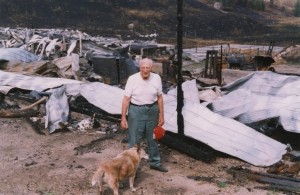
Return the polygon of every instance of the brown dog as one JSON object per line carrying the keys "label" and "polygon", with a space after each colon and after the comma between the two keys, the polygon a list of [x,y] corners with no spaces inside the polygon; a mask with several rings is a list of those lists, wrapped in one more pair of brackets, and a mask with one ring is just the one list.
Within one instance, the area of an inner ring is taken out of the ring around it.
{"label": "brown dog", "polygon": [[97,170],[94,174],[92,178],[92,187],[99,181],[99,191],[102,195],[102,190],[103,182],[108,183],[109,187],[113,189],[114,195],[118,195],[119,184],[119,180],[122,180],[129,177],[129,180],[131,191],[137,191],[133,186],[137,168],[142,158],[147,159],[149,158],[145,151],[137,146],[124,151],[111,160],[106,160],[101,162]]}

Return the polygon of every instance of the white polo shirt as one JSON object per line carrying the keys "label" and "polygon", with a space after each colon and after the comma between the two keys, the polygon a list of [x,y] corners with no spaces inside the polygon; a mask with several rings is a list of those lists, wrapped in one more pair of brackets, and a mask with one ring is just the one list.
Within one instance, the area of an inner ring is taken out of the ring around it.
{"label": "white polo shirt", "polygon": [[144,80],[141,75],[140,72],[139,72],[130,76],[127,81],[125,88],[125,93],[124,95],[131,98],[131,102],[138,105],[151,104],[157,101],[157,97],[158,95],[162,95],[162,84],[161,79],[159,75],[151,72],[149,78],[150,79]]}

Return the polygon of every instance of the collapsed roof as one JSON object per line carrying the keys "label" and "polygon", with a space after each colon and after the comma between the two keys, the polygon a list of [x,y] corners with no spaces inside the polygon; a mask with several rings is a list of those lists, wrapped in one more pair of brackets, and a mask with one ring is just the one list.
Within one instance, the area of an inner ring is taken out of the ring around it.
{"label": "collapsed roof", "polygon": [[[295,97],[300,94],[296,92],[287,97],[278,97],[274,94],[280,94],[280,89],[286,93],[290,93],[288,87],[293,87],[297,79],[290,76],[282,77],[274,73],[264,72],[266,73],[255,73],[222,88],[222,90],[229,92],[217,100],[212,102],[206,106],[200,103],[195,80],[183,83],[185,101],[183,112],[185,127],[185,135],[193,138],[212,147],[216,150],[229,154],[257,166],[269,166],[279,161],[286,152],[287,146],[260,133],[243,123],[251,123],[270,118],[279,117],[281,124],[291,131],[299,131],[297,108],[289,107],[289,112],[277,109],[282,100],[287,106],[289,101],[299,102]],[[90,82],[81,77],[79,69],[79,60],[85,58],[88,62],[94,58],[106,56],[119,60],[121,55],[134,66],[133,60],[126,50],[128,44],[122,45],[118,39],[111,48],[112,42],[94,38],[79,32],[76,39],[66,44],[65,40],[74,38],[73,34],[67,37],[64,31],[61,41],[49,42],[42,47],[30,48],[28,56],[33,56],[33,62],[40,56],[37,61],[45,60],[52,62],[64,57],[71,56],[66,66],[59,63],[57,67],[62,72],[70,71],[69,75],[74,77],[55,78],[32,75],[32,76],[15,73],[0,71],[0,93],[7,94],[14,88],[35,91],[40,94],[45,93],[50,94],[46,106],[46,121],[45,125],[51,133],[60,128],[60,124],[68,121],[69,109],[69,101],[71,97],[82,96],[90,103],[108,113],[120,115],[123,95],[123,89],[100,82]],[[164,95],[165,119],[166,123],[164,126],[167,131],[177,133],[176,94],[173,90]],[[250,97],[248,102],[243,103],[244,99],[236,99],[240,104],[233,105],[229,103],[237,89],[247,90],[248,94],[240,92],[244,97]],[[258,94],[256,90],[261,81],[268,84],[266,90],[272,94],[264,93]],[[20,58],[4,58],[1,51],[8,52],[7,48],[2,48],[0,52],[0,60],[11,61],[20,61]],[[25,53],[18,48],[15,48],[10,51]],[[256,107],[262,114],[258,115],[254,112]],[[49,43],[53,43],[50,49],[46,49]],[[247,82],[250,78],[254,78],[253,83]],[[287,124],[292,118],[295,123]],[[221,101],[226,101],[227,96],[229,100],[225,104]],[[63,48],[68,44],[70,48]],[[26,62],[29,66],[32,62]],[[38,41],[46,40],[42,38]],[[254,94],[249,94],[252,90]],[[37,41],[36,45],[41,44]],[[93,46],[90,50],[89,45]],[[267,81],[271,78],[272,82]],[[273,109],[277,111],[273,113]]]}
{"label": "collapsed roof", "polygon": [[[268,166],[278,162],[286,151],[286,146],[260,133],[241,123],[229,118],[214,113],[205,107],[201,105],[199,101],[195,101],[193,94],[197,94],[197,88],[195,83],[189,83],[184,87],[185,105],[183,109],[183,113],[185,125],[185,135],[196,139],[210,146],[215,149],[239,158],[257,166]],[[96,82],[92,83],[63,79],[36,77],[30,78],[27,76],[0,71],[0,86],[5,86],[0,90],[5,93],[8,93],[7,85],[18,88],[40,91],[51,88],[52,94],[46,104],[47,121],[46,125],[53,133],[60,123],[66,122],[69,110],[67,99],[68,96],[75,96],[79,95],[83,96],[92,104],[100,108],[109,113],[116,114],[121,114],[122,99],[124,94],[123,90],[119,88],[101,83]],[[164,101],[165,119],[166,123],[164,127],[169,131],[178,133],[177,125],[176,102],[177,104],[176,96],[172,94],[164,94]],[[26,83],[22,82],[26,80]]]}

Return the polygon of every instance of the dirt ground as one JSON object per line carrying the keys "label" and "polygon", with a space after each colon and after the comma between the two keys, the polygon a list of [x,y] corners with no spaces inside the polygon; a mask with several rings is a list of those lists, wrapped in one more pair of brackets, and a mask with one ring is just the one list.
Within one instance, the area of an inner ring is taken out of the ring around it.
{"label": "dirt ground", "polygon": [[[97,188],[91,186],[91,178],[99,162],[104,159],[111,158],[115,156],[128,146],[121,141],[126,137],[126,132],[119,129],[119,124],[116,125],[107,121],[100,121],[101,127],[84,131],[57,131],[50,135],[47,130],[43,128],[36,130],[25,118],[16,118],[10,119],[4,118],[0,118],[0,173],[0,195],[19,195],[23,194],[33,195],[37,194],[42,195],[62,195],[69,194],[79,195],[98,194]],[[256,167],[240,160],[226,155],[220,156],[212,163],[206,163],[192,158],[175,150],[171,149],[160,143],[160,150],[163,164],[169,169],[169,172],[163,173],[156,171],[150,169],[147,161],[142,161],[135,181],[135,185],[138,190],[134,193],[130,192],[128,180],[123,181],[124,187],[120,190],[120,194],[159,195],[192,195],[235,194],[250,195],[277,194],[285,194],[275,190],[264,190],[256,187],[265,185],[255,181],[251,181],[246,178],[240,177],[234,177],[227,171],[232,167],[243,167],[255,171],[262,172],[266,172],[267,168]],[[229,82],[248,73],[239,71],[227,73],[227,77],[224,77],[225,82]],[[104,195],[112,194],[112,190],[105,186]],[[86,116],[76,113],[70,113],[74,117],[83,118]],[[282,71],[287,70],[291,66],[283,67]],[[107,131],[108,133],[104,135],[103,130],[114,129]],[[292,72],[294,73],[298,71],[297,66]]]}

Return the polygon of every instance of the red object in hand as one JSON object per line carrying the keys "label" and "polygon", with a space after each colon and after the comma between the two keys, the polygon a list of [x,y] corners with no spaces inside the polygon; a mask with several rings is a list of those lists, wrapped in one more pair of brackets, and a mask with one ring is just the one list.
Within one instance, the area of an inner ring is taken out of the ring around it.
{"label": "red object in hand", "polygon": [[160,126],[157,126],[154,130],[153,135],[154,139],[159,140],[165,135],[165,129]]}

